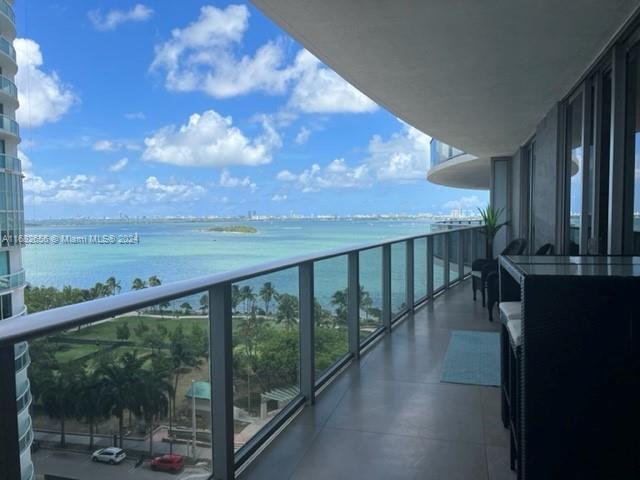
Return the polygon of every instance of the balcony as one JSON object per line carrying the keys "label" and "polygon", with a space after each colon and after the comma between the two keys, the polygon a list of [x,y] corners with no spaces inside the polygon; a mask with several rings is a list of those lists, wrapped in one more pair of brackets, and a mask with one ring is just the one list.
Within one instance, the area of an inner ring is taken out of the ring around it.
{"label": "balcony", "polygon": [[14,138],[19,138],[19,126],[17,122],[13,119],[5,115],[0,115],[0,134]]}
{"label": "balcony", "polygon": [[6,172],[16,173],[17,174],[21,174],[22,170],[21,169],[21,162],[19,158],[9,155],[4,154],[0,154],[0,169]]}
{"label": "balcony", "polygon": [[[153,369],[176,351],[191,352],[179,369],[178,388],[172,402],[174,413],[162,410],[156,415],[169,420],[146,424],[141,438],[118,434],[118,444],[132,451],[149,448],[144,436],[154,429],[154,436],[166,438],[154,448],[164,453],[175,439],[184,438],[173,450],[196,459],[219,478],[229,478],[249,465],[251,460],[290,420],[328,415],[325,399],[336,397],[330,393],[354,380],[354,372],[369,371],[374,397],[394,396],[396,388],[401,397],[421,395],[443,411],[442,415],[397,401],[399,423],[392,425],[396,432],[435,440],[424,444],[430,450],[452,446],[445,442],[477,442],[476,447],[460,450],[475,459],[467,466],[485,474],[482,414],[483,390],[436,383],[449,328],[491,328],[490,324],[467,314],[481,311],[479,306],[471,302],[464,281],[480,246],[480,227],[465,227],[309,255],[196,279],[170,284],[0,321],[0,350],[29,339],[32,361],[30,371],[44,368],[51,377],[54,402],[64,398],[66,412],[72,412],[78,395],[96,394],[96,386],[83,393],[76,381],[79,364],[101,373],[98,401],[134,401],[118,389],[141,388]],[[421,392],[402,391],[400,382],[385,394],[384,384],[397,362],[405,367],[404,380],[424,382]],[[31,404],[28,382],[21,385],[17,413]],[[41,363],[52,357],[34,352],[43,347],[56,353],[54,366]],[[434,297],[457,285],[454,300],[442,303],[454,292]],[[79,475],[81,466],[73,462],[66,473]],[[390,345],[398,345],[396,357],[388,357]],[[82,443],[88,438],[76,433],[71,440]],[[101,348],[114,352],[102,362]],[[119,372],[127,379],[107,380]],[[68,371],[63,363],[72,362],[76,367]],[[198,300],[200,314],[190,306]],[[458,406],[452,411],[445,409],[446,403]],[[193,435],[198,438],[197,447],[189,441]],[[148,353],[136,359],[141,347]],[[462,418],[467,427],[454,426]],[[362,419],[374,413],[362,410]],[[47,393],[40,384],[39,396]],[[50,441],[51,434],[38,440]],[[178,341],[182,350],[171,346]],[[69,398],[58,393],[67,390]],[[452,435],[442,433],[451,427]],[[284,433],[300,430],[286,428]]]}
{"label": "balcony", "polygon": [[13,273],[0,276],[0,292],[17,288],[24,286],[26,282],[25,273],[24,268]]}
{"label": "balcony", "polygon": [[15,14],[12,6],[5,0],[0,0],[0,31],[5,32],[11,32],[11,36],[15,36]]}
{"label": "balcony", "polygon": [[478,158],[452,146],[446,144],[436,139],[432,139],[430,145],[431,164],[427,176],[428,180],[433,183],[453,187],[475,189],[488,189],[490,182],[490,162],[488,158]]}
{"label": "balcony", "polygon": [[17,87],[13,82],[3,75],[0,75],[0,93],[4,98],[4,100],[10,102],[17,108],[18,104],[18,98]]}
{"label": "balcony", "polygon": [[[3,73],[11,75],[15,75],[17,72],[16,54],[15,49],[12,44],[8,39],[1,35],[0,36],[0,65]],[[2,16],[0,14],[0,19]]]}

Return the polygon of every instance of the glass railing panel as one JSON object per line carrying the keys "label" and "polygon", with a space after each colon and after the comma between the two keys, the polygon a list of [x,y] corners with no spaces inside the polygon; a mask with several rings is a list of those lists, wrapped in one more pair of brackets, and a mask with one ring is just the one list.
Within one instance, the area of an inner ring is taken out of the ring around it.
{"label": "glass railing panel", "polygon": [[435,235],[433,239],[434,250],[433,254],[434,286],[434,292],[444,286],[444,252],[445,248],[444,243],[445,239],[445,235]]}
{"label": "glass railing panel", "polygon": [[[137,458],[145,457],[141,470],[149,471],[151,458],[168,453],[184,455],[186,464],[198,466],[189,468],[190,473],[204,475],[211,472],[212,454],[208,295],[204,292],[154,305],[29,341],[32,362],[28,369],[34,401],[32,416],[34,430],[49,432],[39,440],[40,446],[66,450],[69,461],[66,473],[70,478],[86,478],[86,464],[92,452],[108,446],[122,447],[128,456],[124,462],[128,471],[133,471]],[[141,280],[132,284],[137,289],[145,288]],[[47,473],[40,470],[36,461],[36,474]],[[73,460],[78,462],[77,470],[73,468]]]}
{"label": "glass railing panel", "polygon": [[360,341],[364,341],[371,335],[383,326],[382,313],[382,247],[370,249],[359,252],[360,297]]}
{"label": "glass railing panel", "polygon": [[450,232],[447,239],[448,243],[449,259],[449,281],[452,282],[457,281],[459,277],[459,254],[458,250],[459,240],[459,232]]}
{"label": "glass railing panel", "polygon": [[298,281],[298,268],[292,268],[283,271],[246,280],[232,286],[233,329],[233,375],[235,448],[239,449],[248,442],[284,408],[299,395],[300,343]]}
{"label": "glass railing panel", "polygon": [[10,155],[0,154],[0,169],[9,170],[13,172],[20,173],[21,171],[21,163],[19,159]]}
{"label": "glass railing panel", "polygon": [[0,74],[0,90],[7,95],[17,99],[17,88],[15,84],[7,78]]}
{"label": "glass railing panel", "polygon": [[10,19],[12,23],[15,23],[15,14],[13,9],[9,3],[5,0],[0,0],[0,12]]}
{"label": "glass railing panel", "polygon": [[419,238],[414,240],[414,301],[418,302],[418,301],[427,296],[427,238]]}
{"label": "glass railing panel", "polygon": [[407,251],[405,242],[391,244],[391,308],[392,318],[397,316],[407,309],[406,301],[407,295],[406,291],[407,283],[406,256]]}
{"label": "glass railing panel", "polygon": [[474,231],[463,231],[464,241],[463,254],[464,272],[466,276],[471,273],[473,257],[473,251]]}
{"label": "glass railing panel", "polygon": [[343,255],[314,263],[314,285],[315,305],[314,309],[315,331],[315,373],[317,379],[343,357],[348,353],[347,300],[348,294],[347,263],[348,257]]}
{"label": "glass railing panel", "polygon": [[14,273],[0,276],[0,290],[5,289],[16,288],[21,286],[25,284],[25,270],[20,270]]}
{"label": "glass railing panel", "polygon": [[15,49],[7,39],[1,36],[0,37],[0,51],[4,52],[5,54],[9,56],[15,61],[16,58]]}
{"label": "glass railing panel", "polygon": [[0,116],[0,128],[14,135],[19,136],[19,128],[18,124],[15,120],[4,115]]}

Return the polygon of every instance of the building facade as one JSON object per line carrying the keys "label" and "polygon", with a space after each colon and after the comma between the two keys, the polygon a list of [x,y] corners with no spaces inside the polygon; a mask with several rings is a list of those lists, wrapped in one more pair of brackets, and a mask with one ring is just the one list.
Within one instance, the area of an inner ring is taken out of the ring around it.
{"label": "building facade", "polygon": [[[21,251],[21,237],[24,233],[24,219],[21,162],[18,157],[19,126],[15,119],[18,102],[17,88],[14,82],[17,71],[16,52],[13,46],[16,35],[15,16],[11,1],[0,0],[0,245],[0,319],[4,320],[25,314],[24,296],[25,276],[22,266]],[[33,439],[32,423],[29,411],[31,400],[29,380],[27,374],[30,360],[27,342],[21,342],[15,346],[16,391],[18,412],[19,445],[20,447],[22,480],[30,480],[33,476],[33,466],[31,460],[30,449]]]}

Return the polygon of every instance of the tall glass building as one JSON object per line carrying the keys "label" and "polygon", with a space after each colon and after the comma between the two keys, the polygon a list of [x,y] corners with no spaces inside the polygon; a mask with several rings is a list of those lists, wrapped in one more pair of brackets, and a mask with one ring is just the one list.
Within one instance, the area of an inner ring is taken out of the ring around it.
{"label": "tall glass building", "polygon": [[[0,0],[0,242],[0,318],[4,320],[25,314],[24,296],[25,276],[22,266],[20,237],[24,232],[23,196],[21,163],[17,155],[17,147],[20,142],[19,127],[15,119],[16,111],[19,106],[16,86],[14,81],[17,71],[16,54],[13,44],[16,37],[15,17],[11,0]],[[16,392],[17,396],[19,438],[22,478],[28,480],[33,477],[33,466],[31,461],[30,448],[33,438],[29,409],[31,397],[27,373],[30,362],[28,346],[26,342],[21,342],[15,345]]]}

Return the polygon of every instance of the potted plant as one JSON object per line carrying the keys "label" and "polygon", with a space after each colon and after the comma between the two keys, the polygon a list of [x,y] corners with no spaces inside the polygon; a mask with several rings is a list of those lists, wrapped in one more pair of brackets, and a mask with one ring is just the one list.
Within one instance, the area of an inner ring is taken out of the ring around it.
{"label": "potted plant", "polygon": [[478,209],[484,223],[484,230],[486,241],[486,259],[493,259],[493,246],[495,237],[500,229],[505,223],[499,223],[499,219],[504,211],[504,207],[496,210],[490,205],[483,209],[479,208]]}

